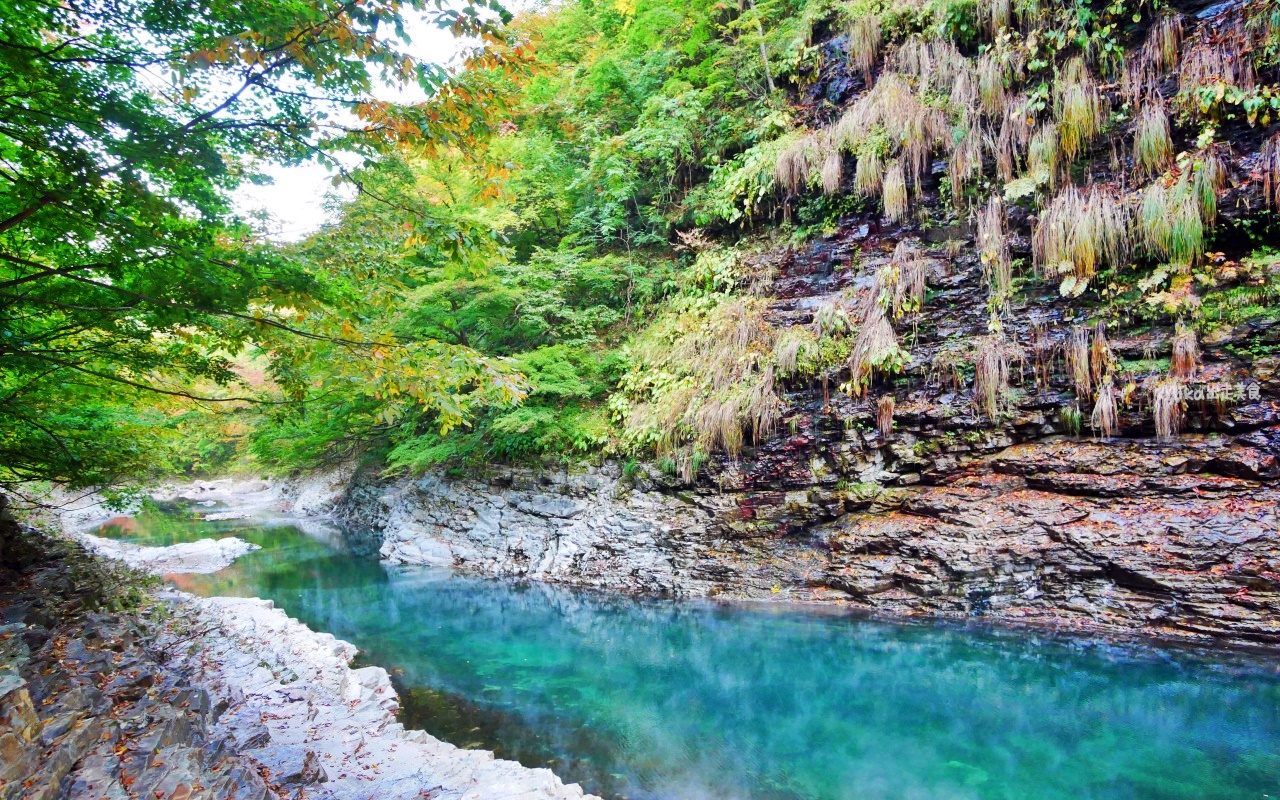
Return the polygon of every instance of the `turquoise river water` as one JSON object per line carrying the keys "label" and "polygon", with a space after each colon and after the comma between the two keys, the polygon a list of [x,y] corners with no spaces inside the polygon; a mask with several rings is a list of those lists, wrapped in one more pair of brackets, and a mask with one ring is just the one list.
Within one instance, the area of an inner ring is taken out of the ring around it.
{"label": "turquoise river water", "polygon": [[304,532],[281,520],[205,522],[182,516],[150,515],[104,527],[103,534],[154,545],[236,534],[263,547],[212,576],[175,576],[180,587],[199,594],[267,597],[306,624],[357,644],[363,661],[387,667],[401,691],[405,721],[461,746],[484,747],[532,766],[549,766],[564,779],[607,797],[844,800],[1176,800],[1280,798],[1280,658],[1129,646],[973,625],[893,624],[825,610],[634,599],[454,575],[434,569],[390,567],[348,551],[337,536]]}

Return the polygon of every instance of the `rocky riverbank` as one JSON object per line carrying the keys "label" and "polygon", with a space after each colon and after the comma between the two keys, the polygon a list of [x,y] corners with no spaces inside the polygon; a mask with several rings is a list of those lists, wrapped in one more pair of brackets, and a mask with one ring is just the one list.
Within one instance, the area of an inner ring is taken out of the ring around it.
{"label": "rocky riverbank", "polygon": [[[384,669],[350,667],[356,648],[327,634],[313,632],[263,600],[236,598],[201,598],[169,590],[146,596],[132,588],[140,576],[108,567],[71,542],[46,538],[27,533],[33,552],[0,593],[0,750],[4,754],[0,798],[104,797],[189,798],[514,798],[583,798],[577,785],[564,786],[550,771],[530,769],[483,751],[460,749],[395,722],[399,701]],[[156,556],[155,549],[114,549],[112,554],[155,569],[205,568],[209,562],[205,547]]]}
{"label": "rocky riverbank", "polygon": [[[374,540],[384,559],[398,563],[445,565],[479,573],[664,595],[840,602],[887,614],[970,617],[1210,643],[1280,645],[1280,519],[1277,515],[1276,460],[1270,438],[1253,435],[1253,446],[1224,435],[1188,435],[1171,444],[1145,440],[1097,442],[1056,436],[1025,443],[989,442],[920,461],[917,470],[935,473],[916,483],[818,481],[793,487],[681,487],[652,468],[625,475],[616,463],[572,472],[505,468],[474,478],[427,477],[387,481],[357,474],[344,486],[322,479],[333,491],[326,502],[317,503],[315,486],[282,486],[282,504],[301,489],[317,511]],[[897,480],[906,466],[887,443],[878,468]]]}

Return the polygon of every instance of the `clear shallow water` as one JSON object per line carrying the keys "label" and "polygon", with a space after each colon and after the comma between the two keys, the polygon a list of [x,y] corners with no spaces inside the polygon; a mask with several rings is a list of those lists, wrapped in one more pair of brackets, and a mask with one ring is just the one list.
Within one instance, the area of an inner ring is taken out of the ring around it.
{"label": "clear shallow water", "polygon": [[366,661],[389,668],[402,691],[407,722],[463,746],[483,746],[532,766],[547,766],[590,791],[634,798],[976,799],[1149,800],[1280,798],[1280,660],[1223,655],[1216,665],[1194,652],[1114,647],[1024,632],[937,625],[896,625],[819,611],[625,599],[550,587],[453,576],[435,570],[394,568],[344,551],[339,541],[257,521],[200,522],[152,515],[104,532],[141,543],[161,544],[234,534],[264,547],[210,576],[177,576],[175,582],[194,593],[266,597],[310,626],[356,643]]}

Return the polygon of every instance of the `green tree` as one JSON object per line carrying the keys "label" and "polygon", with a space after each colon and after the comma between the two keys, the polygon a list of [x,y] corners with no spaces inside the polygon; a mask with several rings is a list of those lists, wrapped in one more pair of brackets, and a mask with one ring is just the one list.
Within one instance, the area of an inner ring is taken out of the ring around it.
{"label": "green tree", "polygon": [[[0,4],[0,485],[40,479],[79,485],[105,484],[155,466],[157,436],[173,409],[156,400],[231,404],[251,398],[232,359],[252,343],[268,349],[278,403],[297,403],[314,394],[314,378],[298,365],[322,357],[332,366],[330,380],[361,384],[367,395],[403,397],[402,405],[436,409],[445,427],[463,419],[468,395],[511,399],[519,390],[503,370],[466,348],[428,342],[404,343],[376,324],[363,285],[384,284],[376,302],[390,304],[404,283],[375,258],[349,260],[342,270],[321,271],[262,242],[232,211],[228,194],[265,159],[286,163],[315,158],[335,165],[340,151],[368,161],[407,148],[420,155],[485,138],[506,101],[504,87],[529,58],[527,46],[503,39],[495,25],[497,5],[475,4],[453,11],[440,0],[259,0],[195,3],[182,0],[56,2],[4,0]],[[456,33],[482,40],[455,77],[412,57],[402,15],[411,10]],[[409,209],[408,237],[462,258],[471,242],[421,208]],[[394,105],[372,97],[377,82],[419,84],[430,96],[422,105]]]}

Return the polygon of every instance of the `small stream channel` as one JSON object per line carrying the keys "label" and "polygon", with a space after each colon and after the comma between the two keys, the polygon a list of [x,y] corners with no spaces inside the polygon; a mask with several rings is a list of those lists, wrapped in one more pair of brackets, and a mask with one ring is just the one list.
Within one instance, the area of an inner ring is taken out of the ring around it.
{"label": "small stream channel", "polygon": [[1108,644],[1031,632],[942,624],[892,624],[814,608],[744,606],[620,598],[553,587],[458,576],[433,569],[390,567],[347,550],[339,536],[303,531],[284,520],[201,521],[188,516],[152,514],[106,526],[98,533],[150,545],[234,535],[263,546],[216,574],[172,576],[175,584],[198,594],[266,597],[306,624],[357,644],[364,662],[387,667],[402,693],[403,721],[461,746],[487,748],[531,766],[549,766],[561,777],[609,798],[957,799],[1245,800],[1280,796],[1280,658]]}

